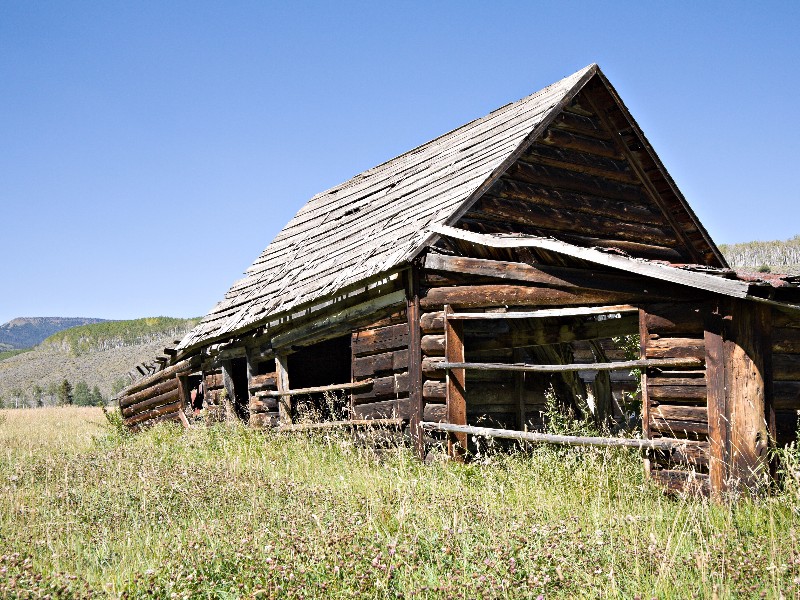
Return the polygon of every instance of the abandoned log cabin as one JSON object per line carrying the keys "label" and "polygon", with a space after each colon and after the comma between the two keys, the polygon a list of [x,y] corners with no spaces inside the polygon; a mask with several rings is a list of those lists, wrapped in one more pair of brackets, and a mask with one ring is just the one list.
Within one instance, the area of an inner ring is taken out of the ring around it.
{"label": "abandoned log cabin", "polygon": [[[768,446],[796,440],[800,392],[800,281],[785,277],[734,273],[687,203],[611,84],[595,64],[363,173],[309,200],[204,319],[154,363],[137,369],[142,376],[118,397],[125,423],[134,429],[163,420],[187,421],[184,411],[202,382],[207,413],[229,412],[257,427],[285,427],[309,412],[324,420],[390,419],[406,427],[420,455],[432,436],[449,436],[449,451],[458,459],[467,447],[469,426],[535,432],[542,429],[547,403],[555,399],[579,415],[618,425],[630,418],[637,381],[628,374],[633,366],[642,369],[639,417],[648,452],[644,465],[652,477],[675,489],[691,481],[707,491],[723,492],[732,481],[750,484],[768,470]],[[639,340],[625,353],[615,339]]]}

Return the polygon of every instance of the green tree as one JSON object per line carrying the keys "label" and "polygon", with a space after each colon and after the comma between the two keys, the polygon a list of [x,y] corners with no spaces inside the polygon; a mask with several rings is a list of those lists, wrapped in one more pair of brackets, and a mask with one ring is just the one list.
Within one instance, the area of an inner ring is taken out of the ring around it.
{"label": "green tree", "polygon": [[52,381],[47,385],[46,394],[48,397],[50,405],[56,405],[58,401],[59,395],[59,383]]}
{"label": "green tree", "polygon": [[11,396],[13,401],[14,408],[24,408],[27,401],[27,396],[25,392],[19,387],[14,387],[11,392]]}
{"label": "green tree", "polygon": [[58,404],[62,406],[67,405],[71,406],[74,400],[73,393],[73,388],[67,379],[64,379],[59,386],[57,392]]}
{"label": "green tree", "polygon": [[91,391],[91,404],[94,406],[101,406],[105,405],[105,399],[102,394],[97,385],[95,385]]}
{"label": "green tree", "polygon": [[84,380],[80,380],[75,386],[73,392],[74,404],[78,406],[90,406],[92,403],[91,391],[88,385]]}
{"label": "green tree", "polygon": [[44,391],[42,387],[37,384],[35,384],[32,389],[32,394],[34,405],[39,408],[44,407]]}

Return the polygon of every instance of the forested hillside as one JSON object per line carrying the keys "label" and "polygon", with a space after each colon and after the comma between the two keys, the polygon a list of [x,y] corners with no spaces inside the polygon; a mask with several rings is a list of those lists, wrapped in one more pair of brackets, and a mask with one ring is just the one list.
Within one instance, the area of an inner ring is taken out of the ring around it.
{"label": "forested hillside", "polygon": [[105,319],[89,318],[39,317],[24,317],[14,319],[0,326],[0,350],[7,350],[29,348],[38,344],[54,333],[77,326],[103,322]]}
{"label": "forested hillside", "polygon": [[771,271],[795,274],[800,273],[800,234],[787,240],[761,241],[747,242],[718,246],[732,267],[741,267],[758,268],[769,267]]}
{"label": "forested hillside", "polygon": [[125,321],[111,321],[82,326],[60,332],[50,337],[32,350],[0,359],[0,404],[7,406],[26,406],[49,405],[64,402],[67,396],[59,397],[59,389],[65,380],[78,397],[84,392],[93,392],[95,387],[100,395],[107,399],[128,382],[126,375],[136,364],[149,360],[179,339],[196,323],[197,319],[180,319],[165,317],[157,317]]}

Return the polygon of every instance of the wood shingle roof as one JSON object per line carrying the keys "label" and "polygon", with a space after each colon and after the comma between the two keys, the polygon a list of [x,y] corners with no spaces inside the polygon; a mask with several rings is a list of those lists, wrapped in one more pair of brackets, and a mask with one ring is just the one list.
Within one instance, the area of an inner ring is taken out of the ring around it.
{"label": "wood shingle roof", "polygon": [[473,121],[313,197],[305,204],[212,310],[182,341],[177,349],[185,350],[200,344],[233,336],[283,313],[333,295],[340,290],[396,268],[411,259],[430,237],[429,226],[445,223],[456,211],[482,191],[495,175],[507,167],[541,130],[597,71],[597,65],[591,65],[529,96]]}

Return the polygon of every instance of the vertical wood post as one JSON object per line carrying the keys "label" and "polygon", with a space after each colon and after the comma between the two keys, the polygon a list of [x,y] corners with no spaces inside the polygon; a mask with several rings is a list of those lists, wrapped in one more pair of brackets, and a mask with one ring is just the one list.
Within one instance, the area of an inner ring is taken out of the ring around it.
{"label": "vertical wood post", "polygon": [[175,375],[178,383],[179,393],[181,400],[181,405],[179,411],[179,417],[184,428],[189,428],[189,423],[185,413],[185,408],[187,405],[191,406],[191,399],[190,392],[188,388],[187,376],[183,375]]}
{"label": "vertical wood post", "polygon": [[722,318],[719,305],[715,305],[705,316],[704,335],[707,396],[708,426],[708,434],[710,450],[709,465],[710,484],[712,497],[719,501],[727,490],[728,472],[730,461],[730,418],[727,407],[725,379],[724,344],[722,333]]}
{"label": "vertical wood post", "polygon": [[[643,438],[648,439],[651,437],[650,421],[650,406],[647,385],[647,368],[641,369],[641,397]],[[647,311],[643,309],[639,309],[639,331],[640,341],[639,358],[643,360],[646,359],[646,351],[649,334],[646,321]],[[651,474],[651,462],[649,458],[644,458],[643,463],[645,477],[649,478]]]}
{"label": "vertical wood post", "polygon": [[766,393],[765,368],[766,344],[769,340],[770,310],[767,306],[735,299],[726,301],[730,304],[730,317],[725,326],[724,357],[728,412],[730,416],[730,481],[744,488],[755,489],[761,484],[768,470],[768,457],[769,437],[766,419],[768,404]]}
{"label": "vertical wood post", "polygon": [[235,400],[235,391],[232,374],[231,360],[226,360],[221,363],[224,390],[225,388],[227,396],[224,405],[224,411],[226,420],[230,420],[234,417],[235,413],[233,408]]}
{"label": "vertical wood post", "polygon": [[407,287],[407,304],[406,308],[409,331],[408,349],[409,353],[408,373],[410,408],[410,430],[415,453],[424,460],[425,450],[423,432],[419,425],[423,418],[423,387],[421,361],[422,360],[419,294],[419,268],[415,263],[408,272]]}
{"label": "vertical wood post", "polygon": [[[278,391],[286,391],[290,390],[290,385],[288,371],[288,356],[284,354],[278,354],[276,358],[277,387]],[[292,423],[291,414],[291,396],[281,396],[278,401],[279,424],[284,425]]]}
{"label": "vertical wood post", "polygon": [[[448,369],[446,377],[446,402],[449,424],[466,425],[465,376],[465,369]],[[459,320],[448,319],[448,314],[452,314],[453,310],[448,304],[444,306],[445,327],[445,356],[447,362],[465,362],[463,335],[463,322]],[[467,446],[467,433],[449,433],[448,438],[448,454],[457,461],[463,461]]]}
{"label": "vertical wood post", "polygon": [[257,373],[258,369],[258,365],[252,356],[252,350],[248,349],[246,353],[247,377],[247,383],[248,405],[251,398],[250,388],[252,387],[253,378]]}
{"label": "vertical wood post", "polygon": [[[518,429],[522,431],[526,430],[526,408],[524,384],[525,384],[525,372],[514,372],[514,379],[515,389],[514,391],[517,408],[517,417]],[[515,363],[521,363],[525,361],[525,353],[522,349],[514,348],[512,358]]]}

